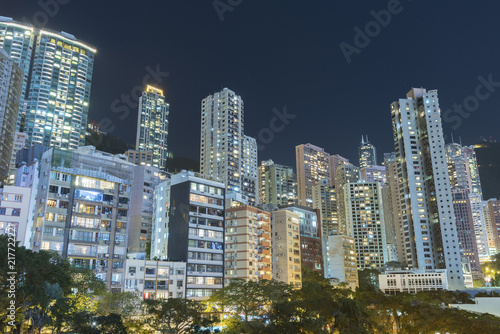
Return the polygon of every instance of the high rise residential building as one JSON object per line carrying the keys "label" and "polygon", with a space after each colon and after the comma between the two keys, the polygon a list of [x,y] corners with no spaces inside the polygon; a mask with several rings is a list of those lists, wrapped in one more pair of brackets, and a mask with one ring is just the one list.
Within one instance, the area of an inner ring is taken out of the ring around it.
{"label": "high rise residential building", "polygon": [[474,145],[477,159],[478,168],[482,183],[483,199],[496,198],[500,198],[500,178],[497,176],[500,175],[500,143],[488,141],[490,142],[484,142]]}
{"label": "high rise residential building", "polygon": [[183,171],[178,174],[172,175],[170,179],[160,183],[155,187],[153,222],[153,229],[151,241],[151,257],[160,260],[166,259],[187,262],[186,271],[186,298],[200,299],[210,297],[214,290],[223,288],[224,270],[224,211],[225,185],[221,182],[208,179],[202,175],[194,172]]}
{"label": "high rise residential building", "polygon": [[257,149],[257,144],[256,139],[245,135],[243,136],[242,153],[242,157],[241,184],[240,193],[245,196],[246,196],[249,204],[254,205],[257,203],[258,178],[257,175],[258,166]]}
{"label": "high rise residential building", "polygon": [[84,145],[87,123],[95,49],[91,46],[77,39],[72,35],[65,32],[55,32],[44,29],[38,29],[27,24],[16,22],[10,18],[0,17],[0,44],[6,51],[19,65],[24,73],[22,87],[20,112],[17,120],[16,131],[22,130],[28,134],[28,146],[35,143],[67,149],[75,149],[80,146]]}
{"label": "high rise residential building", "polygon": [[325,264],[325,278],[338,280],[338,283],[347,283],[352,290],[359,286],[355,242],[353,237],[342,235],[328,235],[326,239]]}
{"label": "high rise residential building", "polygon": [[490,255],[494,255],[500,252],[500,200],[493,198],[483,202],[484,213],[485,217],[486,227],[489,247],[490,251]]}
{"label": "high rise residential building", "polygon": [[285,206],[294,204],[296,198],[295,175],[292,167],[276,164],[272,160],[262,161],[258,171],[259,204],[268,204],[278,206]]}
{"label": "high rise residential building", "polygon": [[61,148],[52,148],[44,153],[40,162],[40,179],[38,185],[32,243],[33,250],[54,250],[70,261],[75,267],[94,270],[97,276],[104,281],[112,292],[122,291],[124,275],[123,269],[126,256],[130,193],[134,165],[128,162],[124,156],[97,151],[91,146],[85,146],[73,151],[62,150]]}
{"label": "high rise residential building", "polygon": [[137,125],[136,144],[136,150],[142,152],[152,152],[153,157],[152,164],[155,167],[164,169],[168,158],[167,143],[168,127],[169,105],[166,101],[162,90],[152,86],[148,85],[139,100]]}
{"label": "high rise residential building", "polygon": [[72,150],[84,145],[89,107],[91,84],[93,70],[95,49],[91,46],[76,39],[73,35],[63,32],[58,33],[47,30],[40,30],[37,34],[33,58],[33,64],[30,70],[30,79],[25,111],[24,130],[28,135],[28,146],[35,143]]}
{"label": "high rise residential building", "polygon": [[322,235],[327,236],[339,233],[338,215],[337,208],[337,197],[336,190],[334,186],[330,186],[327,180],[323,180],[320,184],[313,186],[313,208],[319,210],[320,215],[319,218],[322,228]]}
{"label": "high rise residential building", "polygon": [[299,220],[299,215],[289,210],[284,209],[272,212],[272,239],[273,279],[295,286],[299,288],[302,286],[301,263],[300,231]]}
{"label": "high rise residential building", "polygon": [[472,271],[478,273],[481,271],[476,240],[476,236],[474,232],[474,225],[469,197],[469,193],[467,189],[459,187],[454,187],[452,191],[454,212],[455,214],[461,256],[467,259]]}
{"label": "high rise residential building", "polygon": [[15,132],[12,150],[9,167],[9,178],[7,183],[11,185],[15,184],[15,178],[17,173],[16,162],[16,156],[18,151],[25,147],[27,139],[27,134],[22,132]]}
{"label": "high rise residential building", "polygon": [[404,232],[403,238],[398,238],[399,260],[414,270],[434,270],[442,268],[447,270],[449,289],[461,289],[465,286],[459,247],[457,229],[453,207],[451,188],[446,158],[437,90],[413,89],[405,97],[391,103],[391,111],[396,157],[398,180],[399,196],[402,217],[397,223],[396,230]]}
{"label": "high rise residential building", "polygon": [[3,49],[19,67],[22,72],[22,84],[17,116],[16,123],[16,131],[20,131],[21,120],[25,110],[25,99],[27,94],[30,74],[30,65],[33,53],[35,38],[35,29],[32,25],[15,21],[12,18],[0,16],[0,49]]}
{"label": "high rise residential building", "polygon": [[322,232],[321,223],[318,216],[320,211],[295,204],[285,209],[298,214],[299,221],[301,256],[301,266],[308,267],[322,276],[324,276],[324,268]]}
{"label": "high rise residential building", "polygon": [[222,179],[228,192],[240,193],[248,197],[248,201],[253,205],[257,196],[257,148],[255,139],[244,135],[244,103],[241,97],[227,87],[222,90],[208,96],[202,100],[201,111],[200,167],[200,173],[208,176]]}
{"label": "high rise residential building", "polygon": [[5,184],[8,180],[10,163],[14,141],[15,133],[15,127],[19,108],[21,92],[23,80],[23,75],[22,71],[19,67],[13,60],[4,50],[0,48],[0,139],[0,184]]}
{"label": "high rise residential building", "polygon": [[472,216],[477,246],[477,251],[480,258],[484,259],[489,256],[489,251],[483,206],[482,190],[474,147],[469,147],[456,143],[450,143],[445,146],[448,165],[448,169],[450,177],[450,181],[452,188],[457,187],[468,192],[467,196]]}
{"label": "high rise residential building", "polygon": [[343,157],[338,154],[334,154],[336,155],[330,155],[330,159],[329,163],[330,167],[330,185],[332,186],[336,186],[336,172],[339,166],[343,165],[344,164],[349,163],[349,159]]}
{"label": "high rise residential building", "polygon": [[366,167],[362,167],[360,170],[360,179],[364,180],[367,182],[378,182],[382,187],[386,182],[387,184],[386,170],[385,166],[381,166],[371,165],[373,166]]}
{"label": "high rise residential building", "polygon": [[366,136],[366,140],[362,135],[360,145],[358,150],[359,158],[359,166],[360,168],[373,166],[377,164],[376,149],[368,140],[368,136]]}
{"label": "high rise residential building", "polygon": [[272,280],[271,235],[271,213],[236,201],[228,200],[233,203],[230,206],[226,201],[225,238],[225,284],[228,284],[230,280],[235,278],[255,281],[265,279]]}
{"label": "high rise residential building", "polygon": [[313,206],[312,191],[312,187],[320,182],[324,179],[330,180],[330,155],[324,151],[324,149],[308,143],[296,146],[297,187],[298,203],[300,205],[311,207]]}
{"label": "high rise residential building", "polygon": [[147,243],[151,241],[153,212],[154,192],[157,185],[168,178],[168,174],[156,167],[144,165],[138,165],[134,167],[130,196],[129,224],[128,233],[128,240],[127,248],[129,253],[145,253]]}
{"label": "high rise residential building", "polygon": [[353,237],[356,245],[357,263],[358,269],[371,268],[383,268],[388,259],[384,214],[381,189],[379,182],[360,182],[347,183],[344,187],[344,193],[346,216],[346,235]]}
{"label": "high rise residential building", "polygon": [[387,247],[387,262],[399,262],[398,254],[397,249],[397,244],[395,224],[394,219],[395,214],[393,207],[393,201],[391,195],[391,188],[389,184],[384,184],[386,185],[381,186],[382,202],[382,206],[384,214],[385,231]]}
{"label": "high rise residential building", "polygon": [[338,219],[339,233],[346,235],[346,213],[344,193],[344,187],[347,183],[356,182],[359,180],[359,168],[350,163],[343,163],[337,168],[336,177],[336,181],[335,185],[337,197],[337,205]]}

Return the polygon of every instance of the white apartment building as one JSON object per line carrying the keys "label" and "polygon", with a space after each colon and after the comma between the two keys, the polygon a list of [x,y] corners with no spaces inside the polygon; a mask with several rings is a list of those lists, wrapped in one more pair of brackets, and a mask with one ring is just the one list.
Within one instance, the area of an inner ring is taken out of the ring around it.
{"label": "white apartment building", "polygon": [[186,262],[153,261],[141,259],[127,259],[124,273],[125,277],[123,291],[134,293],[142,299],[156,299],[185,298],[186,274]]}
{"label": "white apartment building", "polygon": [[437,91],[413,88],[406,97],[392,103],[391,110],[399,185],[399,192],[394,193],[401,203],[401,214],[394,223],[396,231],[402,233],[396,235],[399,261],[416,270],[435,270],[444,266],[447,270],[449,289],[463,289],[464,281],[449,177]]}

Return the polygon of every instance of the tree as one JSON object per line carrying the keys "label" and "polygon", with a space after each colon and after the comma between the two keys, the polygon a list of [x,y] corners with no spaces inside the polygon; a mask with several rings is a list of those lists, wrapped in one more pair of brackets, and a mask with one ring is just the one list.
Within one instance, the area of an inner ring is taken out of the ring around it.
{"label": "tree", "polygon": [[98,300],[96,309],[96,313],[100,315],[114,314],[118,314],[124,318],[128,318],[137,314],[140,309],[141,304],[141,300],[138,296],[131,292],[120,292],[116,293],[107,293]]}
{"label": "tree", "polygon": [[[10,252],[15,254],[15,270],[9,267],[8,261],[2,261],[0,268],[0,279],[6,283],[12,275],[16,281],[16,291],[15,296],[17,332],[24,333],[28,332],[25,319],[29,319],[31,323],[30,332],[40,332],[48,321],[49,310],[60,297],[71,293],[72,282],[70,264],[57,253],[52,251],[43,251],[35,252],[20,246],[16,243],[13,249],[8,250],[8,240],[6,236],[0,236],[0,258],[7,259]],[[0,289],[1,319],[6,319],[6,311],[10,299],[7,295],[7,289]],[[6,322],[1,320],[1,329],[5,330]],[[13,271],[17,273],[14,275],[8,273]]]}
{"label": "tree", "polygon": [[363,291],[374,291],[378,290],[378,276],[380,273],[380,271],[376,269],[370,269],[366,268],[358,271],[358,277],[359,285],[358,290]]}
{"label": "tree", "polygon": [[174,333],[189,333],[192,328],[201,325],[205,322],[202,317],[202,313],[205,308],[199,301],[179,298],[169,298],[156,300],[148,299],[143,302],[146,308],[148,324],[154,329],[158,331],[163,331],[168,330]]}

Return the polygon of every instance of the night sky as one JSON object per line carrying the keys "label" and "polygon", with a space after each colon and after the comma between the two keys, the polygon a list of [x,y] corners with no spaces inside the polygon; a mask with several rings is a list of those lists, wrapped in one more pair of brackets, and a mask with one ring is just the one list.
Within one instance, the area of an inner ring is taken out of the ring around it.
{"label": "night sky", "polygon": [[[170,109],[168,145],[174,155],[199,159],[200,106],[202,98],[226,86],[241,95],[245,103],[245,133],[258,139],[265,147],[259,151],[259,161],[272,158],[275,162],[295,166],[294,146],[308,142],[323,147],[331,154],[340,154],[357,163],[357,148],[362,134],[368,135],[381,157],[383,152],[393,151],[392,132],[389,107],[391,102],[405,96],[412,86],[438,89],[442,113],[456,104],[468,103],[469,113],[446,112],[451,121],[445,123],[445,133],[453,132],[455,138],[461,137],[464,144],[475,144],[483,136],[498,139],[500,92],[499,2],[489,1],[376,1],[287,1],[221,0],[220,6],[232,3],[220,18],[212,1],[165,0],[161,1],[97,1],[61,0],[56,13],[43,14],[44,9],[35,1],[18,0],[12,1],[1,0],[0,15],[42,23],[48,17],[45,28],[68,32],[98,49],[95,61],[89,118],[96,120],[111,119],[112,133],[131,143],[135,142],[137,109],[126,107],[120,100],[121,96],[138,92],[150,67],[170,74],[157,76],[162,82],[148,81],[164,90]],[[296,115],[268,144],[269,124],[274,116],[273,108],[282,111],[285,105],[288,114]],[[369,22],[376,21],[370,11],[378,11],[392,9],[390,22],[383,27]],[[364,31],[368,23],[370,41],[360,39],[355,47],[355,26]],[[474,96],[480,83],[479,76],[499,83],[487,88],[479,87],[480,101]],[[349,64],[340,47],[341,42],[352,45]],[[112,112],[113,100],[120,113]],[[57,0],[40,0],[51,4]],[[131,113],[123,117],[127,108]]]}

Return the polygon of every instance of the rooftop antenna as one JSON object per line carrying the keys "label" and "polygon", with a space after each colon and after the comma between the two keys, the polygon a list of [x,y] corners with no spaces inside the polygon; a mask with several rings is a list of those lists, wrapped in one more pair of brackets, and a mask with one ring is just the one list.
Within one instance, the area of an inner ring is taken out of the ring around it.
{"label": "rooftop antenna", "polygon": [[453,143],[454,143],[453,133],[451,133],[452,144]]}
{"label": "rooftop antenna", "polygon": [[459,138],[460,146],[462,146],[462,142],[461,137],[460,135]]}

